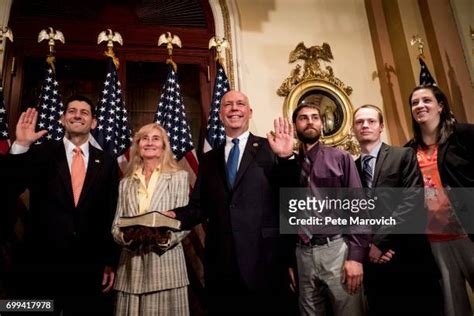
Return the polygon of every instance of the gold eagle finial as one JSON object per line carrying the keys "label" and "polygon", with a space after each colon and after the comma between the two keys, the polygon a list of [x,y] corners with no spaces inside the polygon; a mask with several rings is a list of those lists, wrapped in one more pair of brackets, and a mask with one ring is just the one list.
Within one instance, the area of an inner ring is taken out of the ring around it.
{"label": "gold eagle finial", "polygon": [[[3,72],[3,49],[6,42],[4,39],[9,39],[12,43],[13,41],[13,34],[10,28],[5,26],[6,27],[0,27],[0,76]],[[0,82],[0,92],[2,88]]]}
{"label": "gold eagle finial", "polygon": [[120,33],[112,31],[111,29],[107,29],[107,30],[100,32],[97,39],[97,44],[99,44],[105,41],[107,42],[107,49],[104,53],[105,56],[110,57],[111,57],[117,70],[119,67],[119,61],[115,54],[113,50],[114,42],[116,42],[121,45],[123,46],[123,39]]}
{"label": "gold eagle finial", "polygon": [[418,43],[417,48],[419,53],[417,58],[424,57],[424,42],[420,35],[415,35],[411,38],[410,43],[410,45],[413,46]]}
{"label": "gold eagle finial", "polygon": [[13,35],[12,30],[8,27],[3,27],[1,28],[0,29],[0,45],[4,44],[3,43],[4,38],[6,38],[13,42]]}
{"label": "gold eagle finial", "polygon": [[98,35],[97,44],[99,44],[104,41],[107,41],[107,47],[108,49],[112,49],[114,45],[113,42],[116,42],[123,46],[123,39],[120,33],[116,32],[114,32],[110,29],[106,29],[108,30],[103,31]]}
{"label": "gold eagle finial", "polygon": [[181,48],[182,44],[180,38],[176,35],[171,35],[170,31],[165,33],[161,34],[158,40],[158,46],[160,46],[164,44],[167,44],[167,48],[169,56],[171,57],[172,55],[173,45],[175,45]]}
{"label": "gold eagle finial", "polygon": [[58,30],[54,30],[52,27],[48,27],[47,31],[46,29],[41,30],[38,36],[38,43],[39,43],[45,40],[48,40],[49,52],[48,57],[47,55],[46,61],[51,67],[53,71],[54,73],[55,71],[55,64],[54,66],[55,59],[54,55],[55,51],[54,49],[55,45],[55,41],[59,41],[63,43],[64,45],[65,41],[65,40],[64,36],[62,32]]}
{"label": "gold eagle finial", "polygon": [[226,49],[230,48],[230,44],[226,38],[221,38],[217,36],[213,36],[209,41],[209,50],[215,47],[216,51],[216,55],[215,60],[221,62],[219,63],[223,64],[223,59],[221,56],[221,52],[225,49]]}
{"label": "gold eagle finial", "polygon": [[39,43],[45,40],[48,40],[49,50],[51,56],[55,51],[54,52],[55,41],[59,41],[64,44],[65,40],[64,36],[62,32],[58,30],[54,30],[52,27],[48,27],[47,31],[46,29],[41,30],[38,36],[38,43]]}
{"label": "gold eagle finial", "polygon": [[167,32],[160,35],[158,41],[158,47],[164,44],[168,45],[166,47],[168,51],[169,58],[165,61],[168,63],[172,65],[175,71],[177,70],[177,65],[173,62],[172,57],[173,45],[175,45],[181,48],[182,44],[180,39],[177,35],[173,35],[169,32]]}

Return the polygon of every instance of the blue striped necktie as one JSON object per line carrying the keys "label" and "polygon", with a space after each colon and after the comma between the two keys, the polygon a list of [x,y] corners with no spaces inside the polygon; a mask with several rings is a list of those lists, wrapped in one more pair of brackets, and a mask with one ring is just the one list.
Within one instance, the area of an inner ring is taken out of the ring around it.
{"label": "blue striped necktie", "polygon": [[363,180],[365,183],[367,187],[372,188],[373,174],[373,170],[371,164],[371,160],[376,158],[370,155],[367,155],[362,158],[362,164],[363,170],[362,168],[363,174]]}
{"label": "blue striped necktie", "polygon": [[233,140],[232,138],[233,147],[232,147],[228,157],[227,164],[227,173],[229,182],[231,187],[233,187],[236,178],[240,153],[239,144],[239,140],[238,138],[234,138]]}

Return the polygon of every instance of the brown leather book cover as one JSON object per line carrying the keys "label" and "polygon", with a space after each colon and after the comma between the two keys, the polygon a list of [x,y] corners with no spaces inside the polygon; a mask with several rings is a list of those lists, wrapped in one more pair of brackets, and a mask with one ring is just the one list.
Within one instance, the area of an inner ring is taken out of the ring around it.
{"label": "brown leather book cover", "polygon": [[166,216],[161,213],[157,211],[153,211],[135,216],[126,217],[124,216],[120,218],[118,223],[119,227],[139,226],[156,227],[166,227],[174,229],[179,230],[181,226],[181,222],[179,220]]}

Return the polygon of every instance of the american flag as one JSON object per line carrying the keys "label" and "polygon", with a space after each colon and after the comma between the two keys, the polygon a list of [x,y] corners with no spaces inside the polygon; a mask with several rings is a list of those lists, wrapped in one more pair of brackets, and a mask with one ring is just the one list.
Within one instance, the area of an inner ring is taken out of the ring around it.
{"label": "american flag", "polygon": [[7,115],[5,106],[4,101],[3,90],[1,86],[0,88],[0,154],[7,154],[9,150],[10,144],[10,142],[8,130]]}
{"label": "american flag", "polygon": [[427,66],[422,57],[419,57],[420,69],[419,84],[422,85],[432,85],[436,86],[436,83]]}
{"label": "american flag", "polygon": [[60,122],[60,118],[63,113],[63,104],[59,92],[59,84],[55,77],[55,74],[50,64],[47,64],[45,72],[44,80],[42,84],[38,105],[38,119],[36,127],[36,131],[47,130],[47,134],[38,140],[35,144],[40,144],[48,140],[59,140],[63,138],[64,134],[64,130]]}
{"label": "american flag", "polygon": [[163,87],[154,121],[164,127],[167,132],[169,138],[172,151],[176,160],[179,161],[189,153],[194,152],[194,146],[192,140],[191,131],[186,118],[186,114],[177,74],[173,69],[171,65],[168,65],[168,74]]}
{"label": "american flag", "polygon": [[[154,121],[162,126],[167,132],[173,153],[179,164],[182,168],[188,172],[190,187],[194,187],[198,170],[198,163],[192,140],[191,132],[186,119],[185,108],[178,81],[178,77],[171,65],[168,65],[168,74],[163,87]],[[202,225],[197,225],[192,231],[188,238],[182,241],[184,248],[188,265],[189,276],[191,280],[191,300],[194,306],[198,309],[202,309],[202,305],[204,288],[203,262],[204,250],[204,238],[205,234]]]}
{"label": "american flag", "polygon": [[97,127],[91,133],[93,137],[92,143],[113,156],[118,158],[121,169],[124,170],[126,163],[126,158],[123,156],[129,148],[131,141],[132,132],[129,126],[128,116],[123,97],[120,83],[115,65],[112,58],[108,56],[107,61],[107,72],[100,98],[96,108]]}
{"label": "american flag", "polygon": [[225,132],[223,124],[219,117],[220,103],[223,95],[230,90],[227,76],[223,67],[221,63],[218,61],[216,67],[217,71],[214,85],[214,89],[212,101],[210,108],[210,112],[208,120],[206,141],[204,145],[204,152],[206,152],[221,145],[225,140]]}

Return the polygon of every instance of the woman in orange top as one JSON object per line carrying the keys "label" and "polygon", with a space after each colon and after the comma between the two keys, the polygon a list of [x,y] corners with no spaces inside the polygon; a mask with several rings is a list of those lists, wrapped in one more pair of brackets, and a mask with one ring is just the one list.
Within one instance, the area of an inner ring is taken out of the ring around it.
{"label": "woman in orange top", "polygon": [[414,137],[409,144],[417,151],[417,158],[424,178],[425,194],[425,204],[428,211],[428,224],[426,229],[431,245],[432,250],[442,275],[442,283],[444,299],[444,312],[446,316],[452,316],[472,315],[465,282],[468,281],[474,287],[474,245],[471,240],[474,229],[474,204],[473,200],[474,192],[474,125],[456,123],[445,94],[436,86],[419,86],[414,89],[409,98],[412,115]]}

